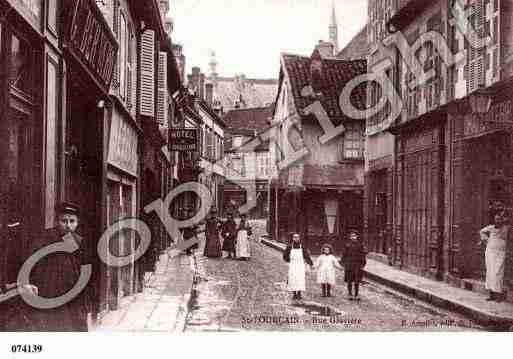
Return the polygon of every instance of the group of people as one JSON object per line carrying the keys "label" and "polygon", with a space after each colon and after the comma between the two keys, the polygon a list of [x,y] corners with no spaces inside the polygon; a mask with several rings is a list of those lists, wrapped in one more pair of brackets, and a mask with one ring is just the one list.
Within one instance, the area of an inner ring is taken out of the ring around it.
{"label": "group of people", "polygon": [[299,234],[293,233],[291,242],[287,247],[284,253],[283,258],[289,265],[287,285],[287,290],[293,293],[293,300],[302,300],[302,292],[306,290],[306,269],[308,265],[317,272],[317,283],[321,285],[322,297],[332,297],[331,289],[336,285],[336,268],[344,269],[344,279],[347,284],[348,299],[359,301],[359,287],[363,274],[363,269],[366,264],[366,251],[356,231],[351,231],[349,235],[349,240],[344,247],[340,260],[337,259],[332,246],[328,244],[324,244],[321,249],[321,255],[313,262],[307,249],[302,244]]}
{"label": "group of people", "polygon": [[[252,229],[245,214],[241,214],[239,223],[237,224],[232,213],[227,213],[227,218],[224,222],[217,216],[217,212],[214,208],[210,212],[205,222],[205,241],[204,256],[211,258],[219,258],[223,257],[223,252],[226,252],[226,258],[243,260],[249,260],[251,256],[250,245],[250,238],[252,235]],[[198,229],[196,225],[192,227],[185,228],[183,234],[185,240],[189,240],[196,237]],[[198,248],[197,243],[187,249],[187,254],[192,254],[194,250]]]}

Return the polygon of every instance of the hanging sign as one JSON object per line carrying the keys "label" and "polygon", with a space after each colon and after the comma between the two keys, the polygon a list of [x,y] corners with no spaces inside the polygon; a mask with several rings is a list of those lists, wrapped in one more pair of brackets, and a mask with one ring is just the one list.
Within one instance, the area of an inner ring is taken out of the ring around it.
{"label": "hanging sign", "polygon": [[465,117],[464,124],[464,136],[475,136],[495,130],[505,130],[509,131],[513,130],[512,105],[512,101],[508,101],[498,103],[492,106],[488,112],[484,114],[473,114]]}
{"label": "hanging sign", "polygon": [[138,160],[137,152],[138,140],[138,135],[136,130],[126,121],[119,115],[114,114],[112,117],[109,146],[108,161],[109,164],[134,176],[137,176]]}
{"label": "hanging sign", "polygon": [[185,152],[195,152],[199,151],[199,142],[198,131],[197,129],[177,128],[169,128],[169,142],[170,151]]}

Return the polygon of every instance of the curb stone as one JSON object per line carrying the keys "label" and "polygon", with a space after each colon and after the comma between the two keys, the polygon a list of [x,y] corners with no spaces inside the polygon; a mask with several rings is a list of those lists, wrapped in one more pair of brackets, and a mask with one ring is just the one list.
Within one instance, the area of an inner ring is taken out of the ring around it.
{"label": "curb stone", "polygon": [[[406,285],[378,275],[378,274],[364,270],[365,276],[374,281],[392,288],[403,293],[434,305],[443,309],[456,312],[468,317],[480,325],[484,326],[486,329],[496,331],[513,331],[513,318],[503,317],[482,311],[474,307],[459,301],[445,298],[427,290],[411,287]],[[281,252],[285,251],[287,245],[270,240],[261,238],[260,243]]]}

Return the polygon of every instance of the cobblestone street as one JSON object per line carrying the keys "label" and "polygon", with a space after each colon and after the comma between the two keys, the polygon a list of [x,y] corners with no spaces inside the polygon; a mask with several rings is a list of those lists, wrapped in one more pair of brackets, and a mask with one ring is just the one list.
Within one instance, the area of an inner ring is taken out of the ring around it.
{"label": "cobblestone street", "polygon": [[[448,331],[477,330],[479,327],[460,315],[447,312],[407,297],[375,283],[366,282],[361,290],[362,302],[353,302],[346,299],[346,290],[343,282],[342,273],[338,273],[337,284],[332,298],[322,298],[319,287],[312,272],[307,275],[307,291],[302,302],[293,302],[286,290],[287,265],[282,259],[281,253],[265,246],[252,239],[252,259],[247,262],[224,259],[208,259],[198,254],[198,266],[202,278],[193,292],[189,314],[186,324],[186,331],[292,330],[323,331]],[[264,231],[260,222],[256,227],[254,238],[259,238]]]}

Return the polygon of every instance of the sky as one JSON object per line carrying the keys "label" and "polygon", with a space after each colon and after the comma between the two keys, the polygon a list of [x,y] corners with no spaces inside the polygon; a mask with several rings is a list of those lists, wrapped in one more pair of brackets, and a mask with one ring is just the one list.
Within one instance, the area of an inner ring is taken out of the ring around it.
{"label": "sky", "polygon": [[328,29],[333,1],[335,5],[338,24],[339,47],[342,48],[364,26],[367,16],[367,0],[174,0],[170,0],[171,9],[169,14],[174,20],[173,42],[182,44],[187,60],[187,74],[193,66],[199,66],[205,74],[209,72],[210,53],[215,51],[218,64],[217,72],[222,76],[232,76],[242,74],[252,78],[278,78],[279,72],[280,52],[286,52],[309,56],[319,40],[329,40]]}

